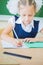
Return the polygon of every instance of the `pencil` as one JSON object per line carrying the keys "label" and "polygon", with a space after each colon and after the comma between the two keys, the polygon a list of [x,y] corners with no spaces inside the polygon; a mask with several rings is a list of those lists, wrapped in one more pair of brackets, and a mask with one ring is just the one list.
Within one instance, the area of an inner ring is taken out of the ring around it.
{"label": "pencil", "polygon": [[15,35],[18,40],[18,36],[15,30],[13,29]]}

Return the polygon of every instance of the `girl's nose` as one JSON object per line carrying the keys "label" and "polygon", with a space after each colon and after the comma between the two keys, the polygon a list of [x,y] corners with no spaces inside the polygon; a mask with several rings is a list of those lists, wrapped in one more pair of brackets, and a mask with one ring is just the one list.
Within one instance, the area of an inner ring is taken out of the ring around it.
{"label": "girl's nose", "polygon": [[29,17],[27,16],[26,15],[25,20],[28,21]]}

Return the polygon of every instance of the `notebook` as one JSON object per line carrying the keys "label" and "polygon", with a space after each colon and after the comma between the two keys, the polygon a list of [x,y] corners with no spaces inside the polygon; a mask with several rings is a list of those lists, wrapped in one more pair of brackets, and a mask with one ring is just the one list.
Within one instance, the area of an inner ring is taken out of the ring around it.
{"label": "notebook", "polygon": [[27,47],[28,48],[43,48],[43,42],[30,42],[30,44],[26,42],[25,44]]}

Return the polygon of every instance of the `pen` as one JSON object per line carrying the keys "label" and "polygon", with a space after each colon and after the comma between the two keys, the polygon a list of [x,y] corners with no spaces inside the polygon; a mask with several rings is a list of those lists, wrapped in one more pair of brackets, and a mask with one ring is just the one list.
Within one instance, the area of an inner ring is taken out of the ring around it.
{"label": "pen", "polygon": [[27,59],[31,59],[33,57],[22,55],[18,54],[9,52],[2,52],[5,54],[14,56],[23,58]]}
{"label": "pen", "polygon": [[13,29],[15,35],[18,40],[18,37],[16,31]]}

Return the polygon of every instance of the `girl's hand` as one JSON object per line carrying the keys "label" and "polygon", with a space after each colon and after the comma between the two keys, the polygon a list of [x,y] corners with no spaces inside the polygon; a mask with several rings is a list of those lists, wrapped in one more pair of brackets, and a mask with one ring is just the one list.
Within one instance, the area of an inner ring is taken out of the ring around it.
{"label": "girl's hand", "polygon": [[16,46],[20,47],[21,45],[22,47],[22,40],[17,39],[16,42]]}
{"label": "girl's hand", "polygon": [[37,38],[26,38],[25,37],[24,42],[37,42]]}
{"label": "girl's hand", "polygon": [[30,40],[30,38],[26,38],[22,41],[25,42],[29,42]]}

